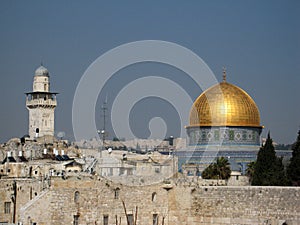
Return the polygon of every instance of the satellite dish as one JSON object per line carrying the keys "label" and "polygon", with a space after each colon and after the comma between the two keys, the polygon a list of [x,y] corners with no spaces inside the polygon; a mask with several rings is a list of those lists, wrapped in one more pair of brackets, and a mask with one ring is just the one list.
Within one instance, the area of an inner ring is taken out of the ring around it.
{"label": "satellite dish", "polygon": [[61,131],[57,133],[57,137],[61,139],[64,137],[65,137],[65,132]]}

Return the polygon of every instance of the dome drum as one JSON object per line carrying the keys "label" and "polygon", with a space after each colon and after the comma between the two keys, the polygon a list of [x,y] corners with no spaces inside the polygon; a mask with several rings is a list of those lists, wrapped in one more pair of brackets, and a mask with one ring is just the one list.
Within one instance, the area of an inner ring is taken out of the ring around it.
{"label": "dome drum", "polygon": [[260,140],[261,128],[257,127],[227,127],[218,126],[214,127],[187,127],[187,133],[189,137],[189,146],[210,145],[253,145],[260,146]]}

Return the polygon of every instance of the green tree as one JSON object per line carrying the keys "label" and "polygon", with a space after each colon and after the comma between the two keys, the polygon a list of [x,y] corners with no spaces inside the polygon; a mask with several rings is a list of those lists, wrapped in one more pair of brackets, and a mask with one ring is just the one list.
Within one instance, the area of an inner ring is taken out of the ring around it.
{"label": "green tree", "polygon": [[290,158],[290,163],[287,170],[288,176],[294,186],[300,186],[300,129],[298,132],[298,136],[296,141],[292,146],[292,151],[293,149],[291,160]]}
{"label": "green tree", "polygon": [[120,138],[115,137],[114,137],[112,141],[116,142],[121,140],[118,139]]}
{"label": "green tree", "polygon": [[217,170],[215,170],[215,166],[214,164],[210,164],[207,168],[206,167],[202,173],[202,178],[205,179],[218,179],[218,177],[215,171]]}
{"label": "green tree", "polygon": [[230,165],[227,159],[223,157],[219,158],[217,158],[216,162],[212,164],[209,165],[202,173],[202,178],[207,179],[228,179],[230,176],[231,172]]}
{"label": "green tree", "polygon": [[274,148],[272,139],[270,137],[270,133],[268,133],[268,135],[267,139],[265,143],[260,149],[258,153],[257,160],[255,164],[252,185],[271,186],[283,186],[288,185],[288,180],[285,173],[284,167],[282,163],[282,158],[280,158],[276,157],[275,149]]}

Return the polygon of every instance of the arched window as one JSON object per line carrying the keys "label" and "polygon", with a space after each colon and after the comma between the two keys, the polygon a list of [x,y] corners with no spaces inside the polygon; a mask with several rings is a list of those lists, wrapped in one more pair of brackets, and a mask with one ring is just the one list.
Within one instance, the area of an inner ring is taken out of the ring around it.
{"label": "arched window", "polygon": [[157,196],[156,192],[153,192],[152,195],[152,202],[155,202],[156,200],[156,194]]}
{"label": "arched window", "polygon": [[76,191],[74,194],[74,201],[75,203],[79,203],[79,199],[80,195],[79,191]]}
{"label": "arched window", "polygon": [[121,189],[117,188],[116,187],[114,197],[115,199],[119,199],[119,196],[120,190]]}

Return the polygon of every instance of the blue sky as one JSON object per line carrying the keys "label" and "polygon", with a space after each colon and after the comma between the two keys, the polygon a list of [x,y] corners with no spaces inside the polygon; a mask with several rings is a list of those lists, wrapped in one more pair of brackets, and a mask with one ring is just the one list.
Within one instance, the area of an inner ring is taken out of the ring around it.
{"label": "blue sky", "polygon": [[[95,1],[0,1],[0,62],[1,84],[0,139],[1,143],[12,137],[20,137],[27,133],[28,113],[26,109],[24,92],[31,91],[34,72],[41,62],[50,70],[52,90],[61,93],[58,97],[59,104],[56,110],[56,131],[65,131],[67,137],[72,138],[72,102],[76,87],[83,73],[94,60],[107,51],[122,44],[133,41],[153,39],[174,42],[190,49],[200,56],[212,70],[218,79],[222,80],[222,67],[226,65],[229,82],[239,86],[251,95],[260,109],[261,123],[265,128],[263,136],[269,129],[274,140],[280,143],[290,143],[295,140],[300,124],[299,84],[300,80],[300,1],[279,1],[270,1],[142,1],[111,1],[107,2]],[[112,92],[104,91],[112,103],[117,90],[131,80],[137,78],[133,74],[151,71],[153,73],[163,70],[170,77],[185,87],[194,99],[202,92],[179,71],[159,65],[137,65],[136,69],[130,66],[110,81],[106,88]],[[167,105],[163,107],[162,101],[147,99],[134,109],[144,108],[143,104],[151,107],[147,111],[147,120],[158,113],[152,115],[151,110],[157,103],[168,123],[176,120],[176,113]],[[145,117],[136,115],[137,125],[133,129],[142,137],[147,135],[147,129],[140,125]],[[100,107],[104,95],[99,96],[96,119],[100,114]],[[101,121],[97,119],[97,125],[101,128]],[[173,132],[168,130],[169,135]]]}

